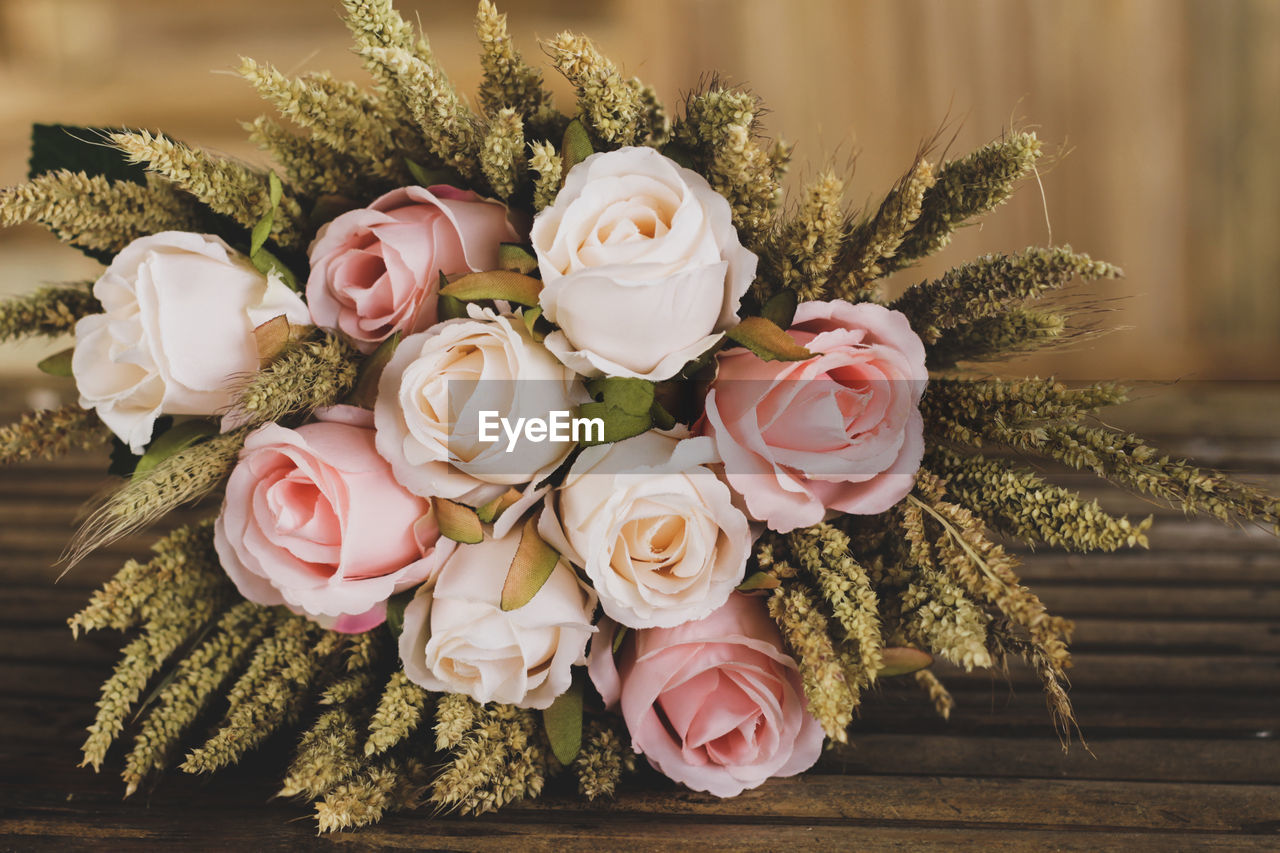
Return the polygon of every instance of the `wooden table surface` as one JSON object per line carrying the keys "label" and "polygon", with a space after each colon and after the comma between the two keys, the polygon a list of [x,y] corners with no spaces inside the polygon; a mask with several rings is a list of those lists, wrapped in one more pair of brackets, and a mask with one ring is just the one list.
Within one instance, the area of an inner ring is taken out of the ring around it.
{"label": "wooden table surface", "polygon": [[[1091,850],[1280,849],[1280,546],[1262,530],[1234,530],[1158,508],[1151,550],[1082,557],[1050,552],[1029,555],[1023,575],[1049,607],[1077,621],[1072,697],[1092,754],[1076,745],[1065,755],[1050,728],[1041,696],[1028,672],[1015,669],[1010,680],[940,671],[958,701],[951,721],[941,722],[913,690],[889,684],[865,703],[848,747],[829,753],[814,771],[723,800],[681,790],[648,772],[616,800],[586,805],[555,784],[542,799],[479,818],[406,813],[359,832],[318,837],[306,808],[272,798],[289,744],[277,743],[225,775],[198,780],[170,771],[155,788],[123,801],[118,750],[100,776],[75,766],[98,688],[114,663],[120,636],[107,632],[74,642],[64,622],[125,557],[144,551],[149,535],[117,544],[55,583],[52,564],[70,532],[76,508],[102,484],[101,460],[79,457],[0,471],[0,849],[181,847],[185,849],[382,848],[461,850],[744,849],[1038,849]],[[1280,387],[1216,383],[1145,389],[1146,400],[1117,411],[1111,422],[1144,429],[1165,447],[1280,487]],[[1076,480],[1117,509],[1141,515],[1152,508],[1139,499]],[[22,396],[10,393],[0,408],[10,415]]]}

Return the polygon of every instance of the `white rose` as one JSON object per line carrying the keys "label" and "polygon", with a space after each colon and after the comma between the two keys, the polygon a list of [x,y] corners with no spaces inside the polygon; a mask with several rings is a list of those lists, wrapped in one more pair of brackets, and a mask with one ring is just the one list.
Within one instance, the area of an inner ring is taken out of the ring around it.
{"label": "white rose", "polygon": [[423,585],[405,610],[399,652],[407,677],[427,690],[464,693],[478,702],[503,702],[529,708],[546,708],[571,685],[571,666],[585,663],[585,647],[594,630],[591,624],[596,598],[562,559],[537,594],[525,606],[507,612],[500,609],[501,591],[521,534],[515,530],[506,537],[458,547],[445,562],[434,585]]}
{"label": "white rose", "polygon": [[706,465],[717,461],[712,440],[704,437],[681,440],[653,431],[613,444],[587,448],[576,460],[562,486],[550,494],[538,523],[542,538],[583,569],[592,582],[607,616],[632,628],[667,628],[705,617],[723,605],[743,577],[753,539],[746,516],[732,502],[730,491]]}
{"label": "white rose", "polygon": [[[480,412],[496,412],[514,427],[517,418],[548,418],[553,411],[571,411],[589,398],[580,380],[531,337],[522,318],[470,306],[471,318],[450,320],[402,340],[381,376],[374,412],[377,450],[390,463],[398,481],[416,495],[451,499],[477,507],[500,496],[511,487],[533,482],[554,470],[574,447],[570,442],[530,441],[522,434],[510,451],[508,437],[498,428],[496,440],[482,440]],[[523,505],[503,514],[515,518]]]}
{"label": "white rose", "polygon": [[740,245],[728,202],[711,188],[703,177],[649,148],[635,147],[591,155],[571,170],[554,203],[536,216],[531,235],[544,285],[540,299],[546,318],[560,327],[547,338],[547,346],[562,362],[587,376],[611,375],[660,380],[672,377],[685,364],[716,344],[723,332],[735,324],[740,301],[754,278],[758,258]]}
{"label": "white rose", "polygon": [[282,314],[293,324],[309,324],[309,314],[301,298],[274,276],[266,277],[216,236],[179,232],[164,232],[137,239],[124,248],[94,285],[93,292],[106,311],[82,318],[76,325],[72,367],[82,407],[96,409],[100,419],[138,454],[151,439],[155,420],[162,414],[214,415],[232,403],[232,377],[258,370],[258,357],[253,328]]}

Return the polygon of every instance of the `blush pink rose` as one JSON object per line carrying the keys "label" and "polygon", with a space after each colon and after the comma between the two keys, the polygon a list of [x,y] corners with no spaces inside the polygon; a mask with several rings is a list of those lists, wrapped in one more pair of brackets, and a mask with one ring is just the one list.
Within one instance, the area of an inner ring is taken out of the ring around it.
{"label": "blush pink rose", "polygon": [[322,420],[293,429],[267,423],[250,434],[227,484],[224,505],[215,525],[214,543],[222,565],[244,598],[265,605],[283,604],[336,631],[359,632],[378,625],[385,619],[385,603],[393,594],[433,578],[455,543],[440,536],[429,501],[407,492],[393,479],[389,465],[375,452],[371,413],[345,405],[321,413]]}
{"label": "blush pink rose", "polygon": [[902,314],[873,303],[803,302],[797,309],[789,334],[817,356],[801,362],[764,361],[743,348],[718,355],[718,372],[707,398],[703,431],[714,438],[729,484],[743,497],[751,517],[782,533],[821,522],[828,510],[854,514],[876,514],[895,506],[911,490],[924,450],[920,399],[928,379],[924,346]]}
{"label": "blush pink rose", "polygon": [[690,788],[723,797],[734,796],[773,777],[795,775],[811,767],[820,756],[824,735],[820,725],[808,712],[797,663],[782,650],[781,637],[760,599],[734,592],[727,603],[706,618],[674,627],[629,631],[616,656],[611,652],[615,625],[606,618],[592,642],[588,673],[609,708],[620,707],[636,752],[644,755],[658,771]]}
{"label": "blush pink rose", "polygon": [[499,244],[521,239],[508,219],[508,209],[501,202],[485,199],[471,191],[440,185],[427,188],[412,186],[390,191],[365,208],[345,212],[321,228],[310,248],[311,270],[305,291],[314,324],[344,332],[366,353],[396,332],[411,333],[423,330],[436,323],[439,276],[497,269]]}

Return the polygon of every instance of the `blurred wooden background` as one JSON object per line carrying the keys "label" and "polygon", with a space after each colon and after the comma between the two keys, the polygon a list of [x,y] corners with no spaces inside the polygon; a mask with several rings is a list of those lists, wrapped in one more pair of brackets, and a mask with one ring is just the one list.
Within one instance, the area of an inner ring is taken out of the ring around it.
{"label": "blurred wooden background", "polygon": [[[1043,197],[1034,180],[981,227],[965,230],[941,259],[947,266],[981,253],[1047,242],[1046,212],[1054,241],[1123,265],[1128,278],[1096,294],[1110,309],[1103,322],[1127,330],[1020,366],[1080,378],[1280,378],[1280,50],[1280,3],[1275,0],[536,0],[505,0],[512,29],[527,57],[540,59],[536,40],[568,27],[588,33],[627,71],[651,81],[671,104],[710,70],[755,89],[771,108],[766,130],[798,143],[794,184],[829,164],[854,171],[850,205],[870,204],[909,164],[914,150],[949,118],[957,130],[953,154],[980,145],[1010,126],[1033,127],[1059,156],[1041,168]],[[148,126],[224,152],[255,159],[236,123],[261,111],[248,86],[224,72],[244,53],[288,69],[327,68],[363,79],[332,0],[226,0],[205,4],[167,0],[0,0],[0,183],[15,183],[25,176],[26,134],[31,121]],[[0,292],[18,292],[38,282],[93,276],[95,267],[34,229],[0,231]],[[466,92],[480,74],[471,28],[472,0],[401,0],[402,11],[420,18],[445,66]],[[43,347],[25,346],[0,351],[0,371],[25,371]],[[899,286],[943,268],[936,262],[900,275]],[[567,87],[553,79],[564,107],[573,103]]]}

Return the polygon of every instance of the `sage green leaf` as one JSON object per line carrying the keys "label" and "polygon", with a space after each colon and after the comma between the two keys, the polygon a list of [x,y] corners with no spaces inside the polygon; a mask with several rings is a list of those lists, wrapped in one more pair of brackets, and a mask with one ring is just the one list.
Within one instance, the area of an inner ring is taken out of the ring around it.
{"label": "sage green leaf", "polygon": [[660,430],[671,430],[677,423],[675,417],[668,412],[656,399],[651,406],[649,414],[652,426]]}
{"label": "sage green leaf", "polygon": [[[580,443],[584,446],[613,443],[641,434],[651,428],[652,420],[647,412],[643,415],[633,415],[602,402],[591,402],[579,406],[579,418],[600,419],[603,423],[603,433],[600,441],[585,440]],[[594,435],[593,431],[588,431],[587,435]]]}
{"label": "sage green leaf", "polygon": [[529,275],[538,269],[538,262],[536,257],[526,246],[516,243],[501,243],[499,247],[498,262],[501,269]]}
{"label": "sage green leaf", "polygon": [[251,232],[250,251],[251,257],[262,249],[269,237],[274,224],[274,217],[283,193],[282,183],[276,173],[272,172],[268,175],[270,207],[255,225]]}
{"label": "sage green leaf", "polygon": [[661,153],[681,166],[695,171],[695,159],[691,149],[679,143],[673,142],[667,145],[663,148]]}
{"label": "sage green leaf", "polygon": [[519,543],[508,572],[501,595],[500,608],[504,611],[519,609],[531,601],[550,577],[560,558],[559,553],[544,541],[536,531],[536,514],[527,520],[522,530]]}
{"label": "sage green leaf", "polygon": [[435,168],[426,168],[412,160],[406,159],[405,164],[417,184],[425,189],[435,185],[447,185],[462,188],[465,182],[460,173],[453,169],[445,167]]}
{"label": "sage green leaf", "polygon": [[774,589],[780,587],[780,581],[776,576],[768,572],[761,571],[754,573],[748,577],[740,584],[735,588],[740,592],[749,592],[753,591]]}
{"label": "sage green leaf", "polygon": [[601,441],[583,441],[584,445],[612,443],[641,434],[654,425],[655,388],[654,383],[642,379],[622,377],[606,377],[588,380],[587,389],[597,401],[583,404],[579,409],[579,418],[597,418],[604,422],[603,435]]}
{"label": "sage green leaf", "polygon": [[386,609],[386,623],[393,636],[397,638],[403,633],[404,623],[404,612],[416,593],[416,587],[393,595],[387,602]]}
{"label": "sage green leaf", "polygon": [[454,541],[464,544],[475,544],[483,541],[483,528],[475,510],[462,504],[440,498],[433,498],[433,505],[441,535]]}
{"label": "sage green leaf", "polygon": [[250,256],[254,255],[261,251],[272,230],[274,223],[274,208],[263,215],[255,225],[251,232],[250,249]]}
{"label": "sage green leaf", "polygon": [[74,346],[47,357],[39,362],[37,366],[39,370],[49,375],[60,377],[72,377],[72,359],[74,351]]}
{"label": "sage green leaf", "polygon": [[803,361],[815,355],[797,342],[775,323],[763,317],[748,317],[726,333],[727,337],[734,342],[743,345],[764,361]]}
{"label": "sage green leaf", "polygon": [[477,516],[482,523],[494,523],[504,511],[515,503],[522,496],[520,492],[514,488],[509,488],[506,492],[488,503],[481,506],[476,510]]}
{"label": "sage green leaf", "polygon": [[929,654],[918,649],[903,647],[889,647],[881,650],[881,665],[876,677],[892,677],[910,674],[930,666],[933,662],[933,657]]}
{"label": "sage green leaf", "polygon": [[397,332],[380,344],[378,348],[366,358],[359,368],[355,385],[348,398],[347,402],[352,405],[372,410],[376,401],[380,378],[401,340],[401,333]]}
{"label": "sage green leaf", "polygon": [[543,722],[552,751],[559,762],[566,766],[570,765],[577,756],[581,748],[583,724],[583,690],[580,673],[575,672],[573,680],[568,690],[556,698],[552,704],[543,711]]}
{"label": "sage green leaf", "polygon": [[203,419],[196,419],[177,424],[154,438],[138,461],[132,475],[134,480],[143,478],[160,463],[171,456],[194,445],[204,439],[219,434],[217,423]]}
{"label": "sage green leaf", "polygon": [[524,306],[533,307],[538,305],[542,282],[537,279],[515,272],[504,270],[494,270],[465,275],[441,288],[441,294],[465,301],[503,300]]}
{"label": "sage green leaf", "polygon": [[714,345],[702,354],[689,362],[683,367],[678,375],[678,378],[691,379],[708,370],[715,361],[717,353],[722,349],[724,342],[723,337],[720,342]]}
{"label": "sage green leaf", "polygon": [[255,268],[265,275],[270,275],[273,271],[278,275],[283,283],[294,291],[300,291],[298,282],[292,271],[277,257],[264,247],[251,254],[250,259]]}
{"label": "sage green leaf", "polygon": [[282,200],[283,192],[282,182],[276,173],[273,171],[268,174],[269,190],[269,200],[270,204],[273,209],[277,208]]}
{"label": "sage green leaf", "polygon": [[543,312],[541,307],[533,307],[523,311],[522,315],[525,327],[533,338],[539,342],[545,339],[546,335],[537,329],[537,320],[542,316]]}
{"label": "sage green leaf", "polygon": [[[468,316],[465,303],[458,298],[438,292],[437,317],[439,321],[452,319],[467,318]],[[441,290],[449,284],[443,272],[440,274],[439,289]]]}
{"label": "sage green leaf", "polygon": [[579,118],[574,118],[566,128],[561,148],[562,160],[562,175],[566,177],[571,169],[595,152],[585,126]]}
{"label": "sage green leaf", "polygon": [[647,415],[654,401],[655,391],[654,383],[643,379],[624,377],[603,377],[587,381],[587,388],[594,398],[610,406],[632,415]]}
{"label": "sage green leaf", "polygon": [[783,329],[788,328],[793,321],[798,302],[798,297],[796,291],[788,287],[779,291],[767,300],[761,310],[761,316]]}

